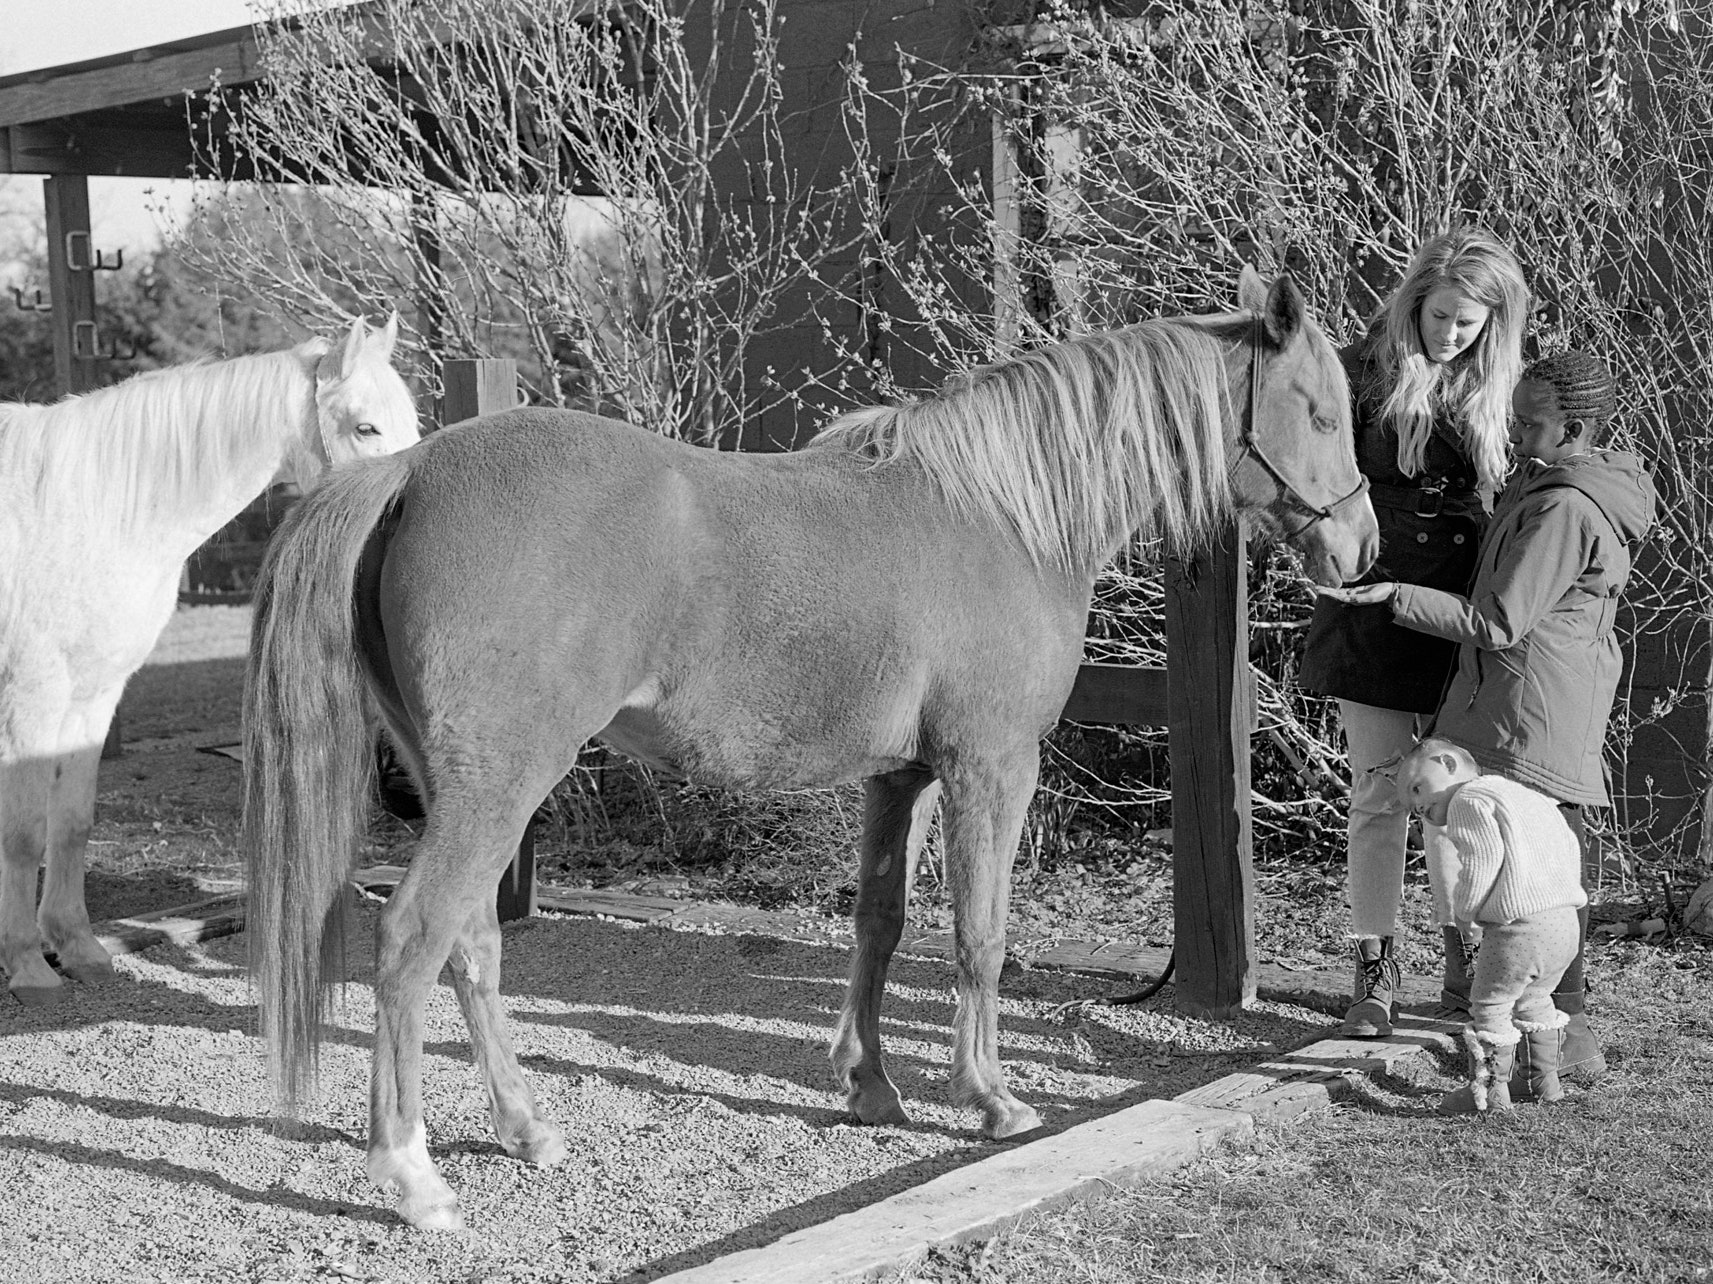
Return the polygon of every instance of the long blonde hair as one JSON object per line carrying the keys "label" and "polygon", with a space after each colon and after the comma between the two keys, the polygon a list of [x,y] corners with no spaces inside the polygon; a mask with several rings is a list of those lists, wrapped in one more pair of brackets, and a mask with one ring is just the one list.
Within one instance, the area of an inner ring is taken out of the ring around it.
{"label": "long blonde hair", "polygon": [[[1498,490],[1507,472],[1507,430],[1512,392],[1522,370],[1521,340],[1527,313],[1528,291],[1520,265],[1507,247],[1485,228],[1468,224],[1437,235],[1421,245],[1400,283],[1379,309],[1369,332],[1389,388],[1381,413],[1397,432],[1399,469],[1408,476],[1420,474],[1437,409],[1449,413],[1477,470],[1477,484],[1484,489]],[[1419,313],[1428,294],[1447,286],[1489,309],[1489,317],[1469,349],[1446,364],[1430,362],[1421,348]]]}

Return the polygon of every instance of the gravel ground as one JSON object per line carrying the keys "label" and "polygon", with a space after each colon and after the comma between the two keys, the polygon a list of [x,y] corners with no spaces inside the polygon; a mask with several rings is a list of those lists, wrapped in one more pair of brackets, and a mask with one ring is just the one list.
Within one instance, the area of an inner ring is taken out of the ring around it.
{"label": "gravel ground", "polygon": [[[973,1130],[974,1116],[945,1105],[950,969],[934,961],[900,960],[889,995],[886,1026],[895,1075],[916,1116],[911,1128],[852,1127],[831,1082],[825,1054],[842,988],[845,951],[762,938],[670,931],[588,919],[545,919],[508,928],[505,987],[520,1054],[544,1108],[567,1128],[573,1156],[554,1171],[528,1169],[497,1150],[451,991],[440,986],[430,1003],[424,1085],[434,1157],[465,1202],[469,1231],[445,1236],[405,1230],[363,1175],[361,1152],[373,1002],[362,971],[349,987],[324,1050],[321,1096],[289,1136],[270,1123],[262,1056],[252,1029],[242,936],[120,959],[121,985],[79,992],[54,1013],[11,1008],[0,1041],[0,1265],[5,1280],[603,1280],[651,1278],[845,1212],[992,1152]],[[1213,1079],[1273,1049],[1318,1036],[1327,1017],[1267,1004],[1231,1024],[1192,1022],[1148,1009],[1107,1012],[1063,1022],[1049,1009],[1083,991],[1076,978],[1031,971],[1010,977],[1002,1012],[1002,1045],[1014,1088],[1057,1124]]]}
{"label": "gravel ground", "polygon": [[[520,1055],[544,1108],[567,1129],[573,1156],[557,1170],[526,1169],[497,1150],[452,993],[441,986],[430,1002],[425,1082],[431,1149],[464,1203],[469,1230],[444,1236],[409,1232],[363,1175],[362,1156],[372,1004],[365,968],[373,907],[363,909],[350,951],[354,974],[324,1049],[321,1095],[301,1126],[283,1130],[272,1120],[239,937],[121,958],[117,985],[77,990],[50,1012],[0,1006],[0,1281],[642,1281],[765,1241],[883,1197],[994,1151],[974,1130],[975,1115],[946,1106],[951,970],[937,960],[898,960],[883,1017],[894,1074],[916,1117],[909,1128],[862,1128],[849,1123],[825,1060],[848,957],[840,945],[549,916],[507,928],[504,986]],[[231,882],[239,771],[233,761],[196,751],[234,729],[244,613],[238,608],[199,608],[181,613],[126,699],[127,754],[105,766],[91,877],[91,910],[98,918],[167,907]],[[1231,1023],[1192,1021],[1158,1005],[1055,1015],[1056,1006],[1108,987],[1089,978],[1012,967],[1002,985],[1001,1044],[1013,1088],[1058,1126],[1149,1097],[1168,1097],[1326,1033],[1333,1021],[1315,1010],[1263,1002]]]}

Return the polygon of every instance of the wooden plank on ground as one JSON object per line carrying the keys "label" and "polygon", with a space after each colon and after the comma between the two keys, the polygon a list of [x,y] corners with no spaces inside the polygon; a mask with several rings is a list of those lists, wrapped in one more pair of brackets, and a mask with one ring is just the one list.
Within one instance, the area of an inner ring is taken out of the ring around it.
{"label": "wooden plank on ground", "polygon": [[1390,1072],[1398,1062],[1426,1051],[1454,1052],[1456,1024],[1405,1015],[1388,1038],[1358,1040],[1339,1038],[1324,1039],[1178,1095],[1177,1101],[1209,1108],[1241,1110],[1263,1119],[1284,1117],[1338,1098],[1348,1090],[1351,1078]]}
{"label": "wooden plank on ground", "polygon": [[96,938],[111,956],[133,953],[158,944],[168,943],[185,945],[242,931],[245,923],[245,899],[242,893],[229,893],[184,905],[131,917],[110,920],[93,926]]}
{"label": "wooden plank on ground", "polygon": [[615,918],[629,921],[652,922],[671,917],[684,907],[684,902],[663,897],[651,897],[599,889],[557,890],[543,888],[537,892],[536,899],[539,908],[564,913]]}
{"label": "wooden plank on ground", "polygon": [[1351,1089],[1348,1077],[1330,1069],[1286,1068],[1238,1072],[1178,1096],[1175,1100],[1208,1108],[1241,1110],[1259,1121],[1276,1121],[1324,1106],[1349,1095]]}
{"label": "wooden plank on ground", "polygon": [[1027,963],[1033,967],[1049,967],[1095,974],[1120,974],[1128,976],[1157,976],[1164,970],[1171,958],[1170,950],[1131,949],[1096,943],[1061,941],[1048,948],[1027,953]]}
{"label": "wooden plank on ground", "polygon": [[933,1247],[988,1238],[1022,1218],[1117,1185],[1132,1185],[1178,1168],[1226,1139],[1252,1131],[1253,1121],[1248,1114],[1152,1100],[1045,1137],[1016,1145],[863,1209],[790,1234],[773,1243],[661,1278],[656,1284],[824,1284],[861,1280],[904,1266]]}

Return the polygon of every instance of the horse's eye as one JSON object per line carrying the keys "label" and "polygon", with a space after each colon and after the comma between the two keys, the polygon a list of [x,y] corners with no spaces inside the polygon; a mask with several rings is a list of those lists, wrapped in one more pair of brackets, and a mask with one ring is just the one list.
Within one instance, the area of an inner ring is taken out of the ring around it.
{"label": "horse's eye", "polygon": [[356,424],[354,430],[357,435],[361,437],[372,437],[380,435],[380,430],[377,425],[369,422],[361,422]]}

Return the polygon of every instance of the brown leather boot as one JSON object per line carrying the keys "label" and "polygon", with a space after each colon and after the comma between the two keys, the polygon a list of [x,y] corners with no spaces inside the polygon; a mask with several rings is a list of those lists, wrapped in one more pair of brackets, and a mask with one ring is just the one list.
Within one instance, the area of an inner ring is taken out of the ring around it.
{"label": "brown leather boot", "polygon": [[1391,1034],[1396,991],[1401,981],[1400,969],[1393,957],[1393,937],[1377,937],[1356,940],[1357,968],[1353,996],[1356,1001],[1346,1012],[1339,1034],[1348,1037],[1383,1037]]}
{"label": "brown leather boot", "polygon": [[1469,1015],[1469,1005],[1478,946],[1467,943],[1456,926],[1442,926],[1442,939],[1444,960],[1441,999],[1433,1014],[1435,1019],[1467,1022]]}

